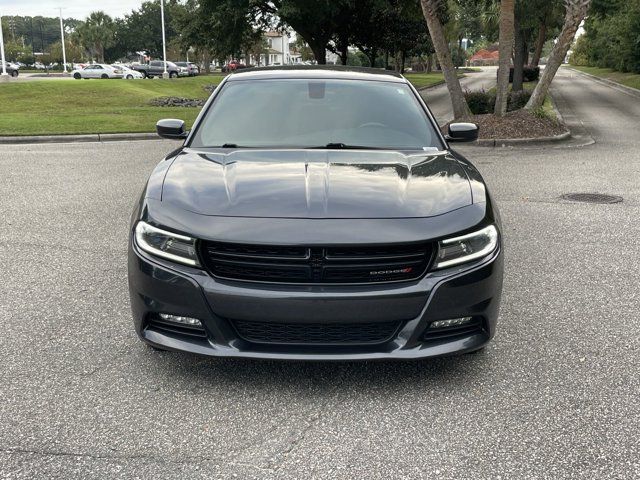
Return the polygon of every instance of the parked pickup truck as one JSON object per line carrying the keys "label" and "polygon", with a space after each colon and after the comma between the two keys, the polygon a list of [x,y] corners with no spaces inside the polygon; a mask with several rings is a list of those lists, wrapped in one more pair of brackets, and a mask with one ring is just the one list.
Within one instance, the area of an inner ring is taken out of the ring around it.
{"label": "parked pickup truck", "polygon": [[[156,60],[150,62],[147,64],[132,65],[132,69],[138,71],[146,78],[152,78],[156,76],[162,77],[164,70],[164,62]],[[167,61],[167,71],[171,79],[174,78],[185,74],[181,72],[183,67],[178,67],[175,63]]]}

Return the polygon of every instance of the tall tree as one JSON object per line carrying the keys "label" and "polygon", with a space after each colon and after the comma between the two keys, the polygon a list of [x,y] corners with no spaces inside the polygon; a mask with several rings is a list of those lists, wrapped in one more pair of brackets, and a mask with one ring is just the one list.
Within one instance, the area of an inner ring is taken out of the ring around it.
{"label": "tall tree", "polygon": [[514,39],[514,0],[501,0],[500,5],[500,22],[499,45],[499,58],[498,77],[496,94],[495,115],[502,116],[506,114],[508,97],[509,77],[510,68]]}
{"label": "tall tree", "polygon": [[534,43],[535,49],[532,64],[538,66],[544,45],[550,35],[556,35],[562,25],[562,4],[557,0],[517,0],[515,10],[514,70],[513,81],[513,91],[523,91],[523,73],[524,67],[528,62],[530,45]]}
{"label": "tall tree", "polygon": [[[528,59],[528,40],[530,32],[526,25],[526,21],[522,12],[522,8],[516,8],[514,19],[514,33],[513,78],[512,91],[519,92],[523,90],[524,70],[524,66]],[[521,7],[522,2],[517,2],[517,6]]]}
{"label": "tall tree", "polygon": [[423,12],[433,44],[435,51],[441,66],[450,95],[455,119],[465,119],[470,118],[471,114],[459,81],[445,34],[441,18],[443,0],[421,0],[421,4]]}
{"label": "tall tree", "polygon": [[96,56],[102,62],[104,62],[105,56],[105,49],[114,44],[114,37],[115,27],[112,17],[101,11],[96,11],[91,13],[84,23],[77,28],[77,32],[83,47],[89,51],[91,56]]}
{"label": "tall tree", "polygon": [[588,10],[591,0],[565,0],[565,5],[566,11],[564,25],[555,45],[553,48],[546,66],[538,83],[532,95],[525,108],[529,110],[533,110],[539,108],[543,105],[552,81],[565,58],[570,47],[573,42],[576,33]]}
{"label": "tall tree", "polygon": [[377,59],[381,52],[385,51],[384,30],[381,26],[383,25],[383,16],[388,5],[386,0],[368,0],[364,6],[355,10],[352,22],[352,42],[367,58],[369,62],[369,66],[374,67]]}
{"label": "tall tree", "polygon": [[[105,57],[113,59],[128,56],[133,56],[138,51],[147,51],[151,57],[161,58],[163,53],[162,46],[162,33],[160,4],[159,0],[144,1],[137,10],[133,10],[123,18],[119,18],[114,21],[114,43],[106,50]],[[185,11],[186,7],[176,0],[164,0],[165,28],[165,37],[168,45],[178,38],[181,30],[176,27],[176,17]],[[199,20],[196,16],[190,19],[195,23]]]}
{"label": "tall tree", "polygon": [[277,18],[281,24],[289,25],[304,39],[311,49],[318,64],[326,64],[326,51],[331,40],[338,30],[337,26],[341,23],[348,22],[349,18],[343,17],[344,5],[348,0],[251,0],[252,4],[256,6],[266,18]]}

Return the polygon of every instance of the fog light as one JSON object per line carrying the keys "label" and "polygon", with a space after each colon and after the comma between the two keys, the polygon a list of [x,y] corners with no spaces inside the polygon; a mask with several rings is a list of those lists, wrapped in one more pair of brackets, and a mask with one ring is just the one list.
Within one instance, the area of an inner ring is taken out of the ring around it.
{"label": "fog light", "polygon": [[182,316],[178,316],[169,314],[160,313],[159,315],[161,319],[165,321],[179,324],[184,325],[196,327],[202,327],[202,324],[200,320],[194,318]]}
{"label": "fog light", "polygon": [[436,329],[440,328],[455,327],[467,324],[471,322],[472,317],[463,317],[459,318],[435,321],[430,324],[429,328]]}

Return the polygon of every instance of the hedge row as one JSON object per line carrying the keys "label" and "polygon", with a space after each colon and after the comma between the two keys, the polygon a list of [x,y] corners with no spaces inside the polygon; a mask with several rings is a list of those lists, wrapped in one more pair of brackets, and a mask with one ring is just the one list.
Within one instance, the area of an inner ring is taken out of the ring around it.
{"label": "hedge row", "polygon": [[[492,91],[469,91],[465,92],[465,97],[470,109],[473,114],[484,114],[493,113],[495,109],[496,93]],[[510,92],[509,95],[507,105],[507,111],[513,111],[521,109],[525,106],[531,96],[532,92],[527,90],[524,90],[519,92]]]}

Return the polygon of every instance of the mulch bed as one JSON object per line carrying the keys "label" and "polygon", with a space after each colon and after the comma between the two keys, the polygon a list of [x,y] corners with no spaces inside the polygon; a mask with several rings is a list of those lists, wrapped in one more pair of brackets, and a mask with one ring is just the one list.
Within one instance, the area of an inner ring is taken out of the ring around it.
{"label": "mulch bed", "polygon": [[[499,117],[492,114],[480,115],[475,115],[469,120],[479,126],[479,139],[513,139],[530,138],[549,137],[559,135],[567,132],[566,126],[562,123],[554,119],[535,115],[525,110],[519,110],[507,113],[504,117]],[[446,133],[446,124],[443,129]]]}
{"label": "mulch bed", "polygon": [[149,104],[153,106],[168,107],[202,107],[205,103],[207,99],[193,99],[177,97],[160,97],[149,100]]}

